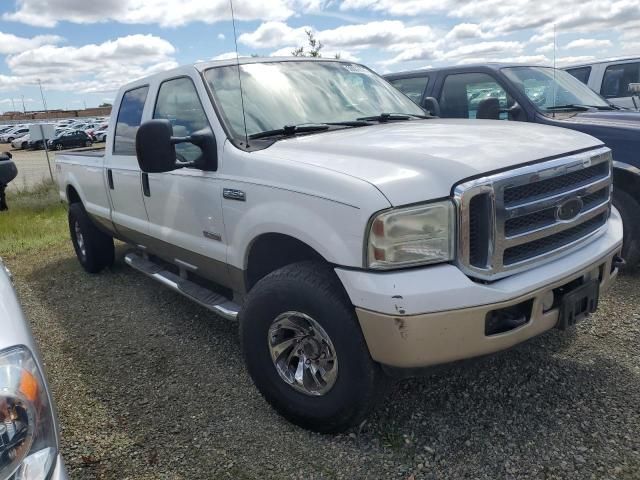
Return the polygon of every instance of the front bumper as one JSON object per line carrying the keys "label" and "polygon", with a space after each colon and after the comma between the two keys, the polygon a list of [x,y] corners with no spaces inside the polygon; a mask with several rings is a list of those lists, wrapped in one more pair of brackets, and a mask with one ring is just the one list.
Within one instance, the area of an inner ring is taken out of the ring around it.
{"label": "front bumper", "polygon": [[[549,292],[586,275],[598,274],[600,279],[600,293],[605,293],[617,275],[614,259],[620,252],[622,241],[622,223],[618,212],[613,210],[606,233],[577,251],[544,265],[489,284],[474,282],[452,265],[445,265],[397,272],[379,273],[335,269],[356,308],[357,315],[372,358],[385,365],[400,368],[417,368],[446,363],[504,350],[553,328],[558,322],[559,308],[544,309],[543,301]],[[521,304],[531,302],[527,322],[512,330],[492,335],[485,334],[487,313]]]}

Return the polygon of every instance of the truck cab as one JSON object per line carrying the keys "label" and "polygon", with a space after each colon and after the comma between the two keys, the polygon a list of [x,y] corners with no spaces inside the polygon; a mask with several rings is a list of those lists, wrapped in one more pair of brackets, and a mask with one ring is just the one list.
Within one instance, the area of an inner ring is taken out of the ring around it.
{"label": "truck cab", "polygon": [[438,114],[443,118],[471,118],[533,123],[562,127],[589,134],[599,139],[612,150],[614,171],[614,203],[622,215],[625,226],[625,242],[623,253],[629,267],[636,267],[640,260],[640,113],[622,108],[612,104],[595,93],[566,71],[547,67],[497,63],[437,68],[389,74],[385,78],[413,100],[428,109],[434,98],[439,107]]}
{"label": "truck cab", "polygon": [[554,328],[567,329],[596,310],[599,297],[611,286],[618,273],[623,229],[618,211],[611,208],[612,152],[598,139],[581,133],[543,125],[432,117],[366,66],[334,59],[303,59],[296,57],[220,61],[187,66],[131,82],[120,89],[114,105],[106,149],[57,155],[56,164],[61,198],[67,202],[70,237],[80,264],[87,273],[98,273],[115,262],[114,237],[130,245],[123,262],[229,321],[238,321],[242,349],[249,374],[264,397],[281,414],[298,425],[322,432],[337,432],[361,423],[380,397],[388,375],[411,375],[433,366],[500,351]]}

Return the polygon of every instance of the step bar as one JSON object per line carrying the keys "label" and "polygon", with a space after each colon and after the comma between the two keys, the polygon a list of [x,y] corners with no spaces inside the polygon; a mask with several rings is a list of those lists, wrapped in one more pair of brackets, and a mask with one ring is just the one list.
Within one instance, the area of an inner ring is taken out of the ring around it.
{"label": "step bar", "polygon": [[[126,264],[175,291],[222,317],[231,320],[236,320],[240,309],[239,305],[225,297],[199,285],[179,275],[164,269],[162,265],[155,263],[149,259],[135,252],[130,252],[125,255],[124,259]],[[177,267],[183,269],[178,264]]]}

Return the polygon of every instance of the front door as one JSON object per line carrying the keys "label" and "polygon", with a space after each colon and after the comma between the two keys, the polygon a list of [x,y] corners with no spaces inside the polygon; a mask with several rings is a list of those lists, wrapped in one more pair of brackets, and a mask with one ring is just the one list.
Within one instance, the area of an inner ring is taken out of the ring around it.
{"label": "front door", "polygon": [[[181,168],[171,172],[143,174],[144,203],[148,214],[150,235],[155,243],[151,250],[156,254],[187,269],[221,284],[228,284],[228,271],[226,264],[226,243],[222,213],[222,188],[216,172],[207,172],[192,168]],[[165,119],[171,121],[174,136],[187,136],[196,131],[210,127],[196,87],[202,81],[197,77],[184,76],[165,81],[160,85],[153,114],[153,119]],[[177,161],[187,162],[195,160],[201,153],[199,148],[189,143],[176,144]]]}

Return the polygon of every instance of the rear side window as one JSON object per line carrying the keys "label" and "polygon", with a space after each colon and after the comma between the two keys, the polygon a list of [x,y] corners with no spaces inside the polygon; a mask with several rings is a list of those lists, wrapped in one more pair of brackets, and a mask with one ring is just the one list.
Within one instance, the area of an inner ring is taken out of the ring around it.
{"label": "rear side window", "polygon": [[640,62],[636,63],[632,63],[613,65],[608,66],[605,72],[601,88],[601,94],[607,98],[630,97],[629,86],[630,83],[636,83],[640,82]]}
{"label": "rear side window", "polygon": [[590,76],[591,71],[591,67],[589,66],[587,67],[581,67],[577,68],[567,69],[567,72],[582,82],[582,83],[587,84]]}
{"label": "rear side window", "polygon": [[126,92],[123,97],[118,114],[115,133],[113,153],[119,155],[136,155],[135,139],[138,128],[141,122],[144,106],[148,92],[148,86],[144,86]]}
{"label": "rear side window", "polygon": [[[187,136],[196,131],[209,127],[207,118],[192,80],[186,76],[166,81],[160,86],[153,118],[158,119],[165,119],[171,122],[174,136]],[[175,146],[179,160],[186,161],[193,161],[201,154],[201,150],[196,146],[190,143],[182,143]]]}
{"label": "rear side window", "polygon": [[420,104],[422,99],[423,94],[429,82],[429,77],[425,76],[418,76],[420,77],[403,78],[390,80],[390,83],[417,104]]}

